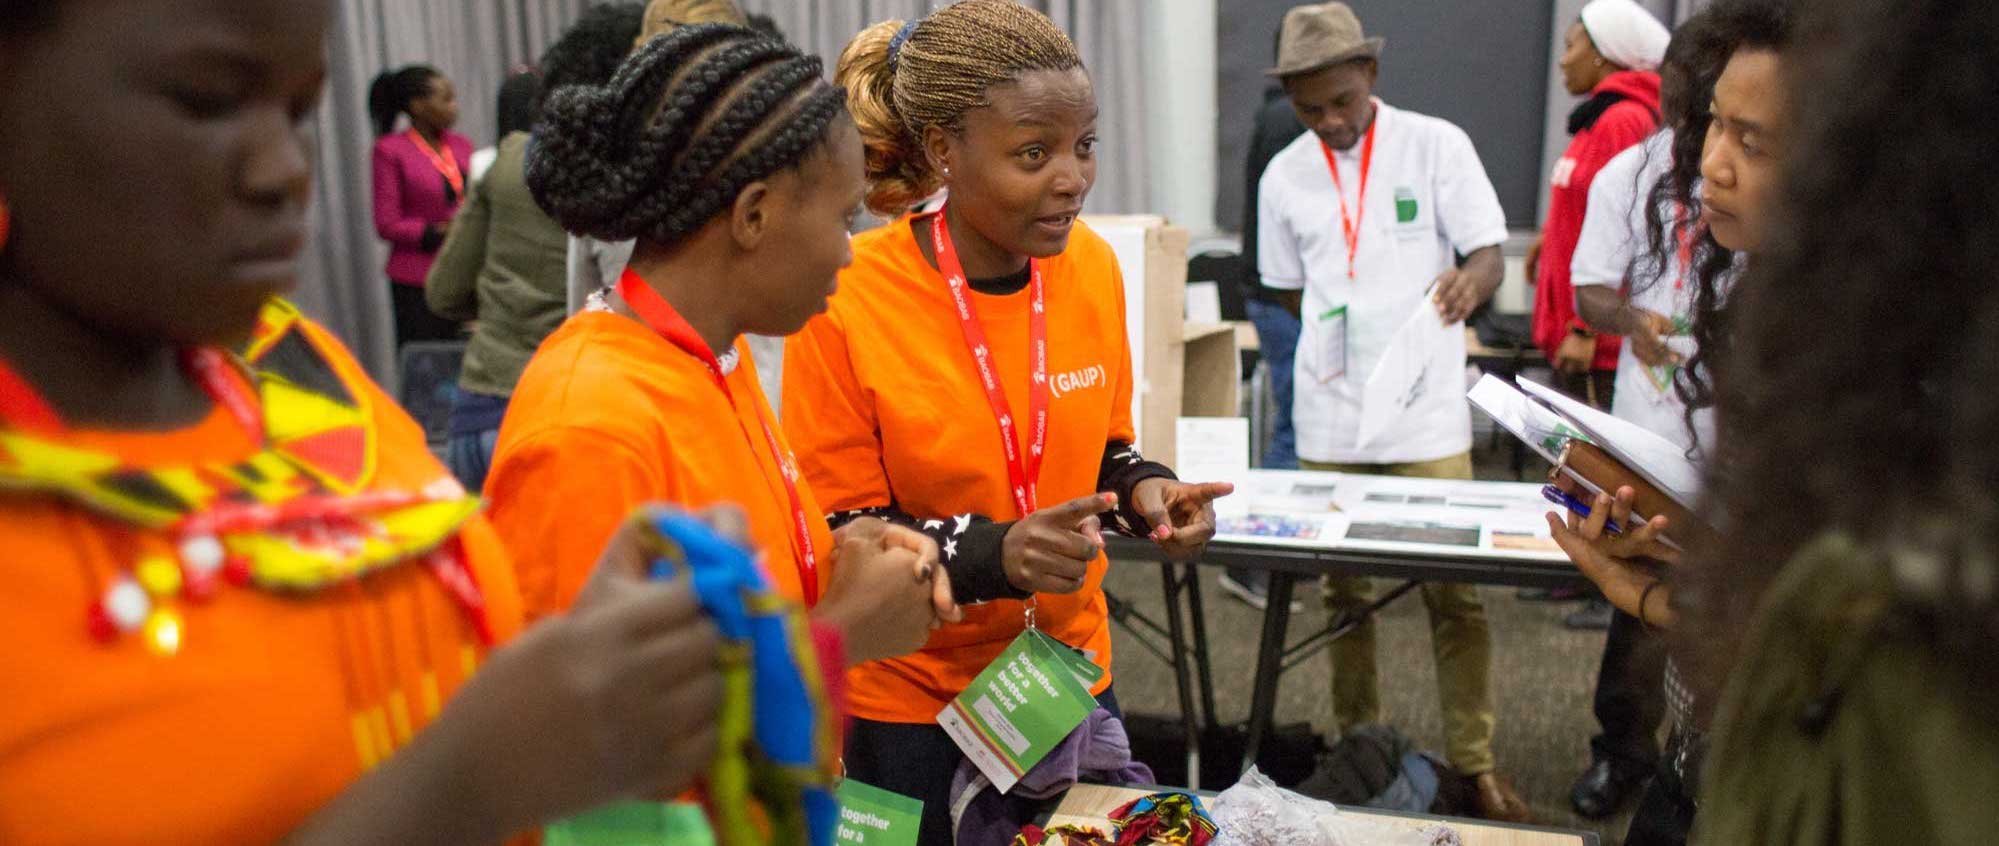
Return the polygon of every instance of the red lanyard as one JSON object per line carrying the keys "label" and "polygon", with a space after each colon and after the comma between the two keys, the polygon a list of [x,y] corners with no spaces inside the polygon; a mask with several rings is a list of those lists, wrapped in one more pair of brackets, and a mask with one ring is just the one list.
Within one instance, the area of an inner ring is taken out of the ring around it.
{"label": "red lanyard", "polygon": [[[734,409],[734,398],[720,364],[714,353],[673,306],[655,292],[634,272],[627,267],[617,285],[618,293],[646,325],[666,340],[698,359],[707,367],[717,386]],[[761,410],[756,411],[766,445],[784,483],[792,513],[792,529],[798,574],[807,607],[815,606],[819,598],[816,551],[798,487],[796,465]],[[745,426],[743,432],[746,439],[751,437]]]}
{"label": "red lanyard", "polygon": [[1021,518],[1033,513],[1038,508],[1038,482],[1046,441],[1050,400],[1047,367],[1047,326],[1044,283],[1039,262],[1030,258],[1030,343],[1032,354],[1032,377],[1030,385],[1030,407],[1033,441],[1023,458],[1009,403],[997,379],[985,334],[966,289],[968,282],[949,235],[942,208],[934,215],[930,233],[938,266],[952,296],[968,351],[972,355],[1002,438],[1012,492]]}
{"label": "red lanyard", "polygon": [[[230,413],[255,442],[262,443],[266,434],[258,401],[236,376],[227,354],[215,348],[193,347],[182,350],[181,367],[199,382],[205,393]],[[0,359],[0,421],[11,427],[47,436],[60,436],[67,428],[47,400],[4,361]]]}
{"label": "red lanyard", "polygon": [[1675,280],[1675,291],[1678,292],[1684,289],[1692,267],[1695,235],[1689,221],[1689,210],[1685,204],[1676,202],[1674,232],[1677,243],[1676,252],[1679,265]]}
{"label": "red lanyard", "polygon": [[1341,220],[1345,242],[1348,249],[1348,276],[1350,280],[1356,278],[1356,261],[1365,209],[1365,199],[1370,173],[1376,133],[1380,120],[1378,104],[1365,136],[1361,155],[1358,190],[1355,204],[1359,207],[1357,212],[1351,212],[1347,203],[1335,153],[1330,146],[1321,140],[1322,151],[1332,176],[1340,206]]}
{"label": "red lanyard", "polygon": [[438,172],[442,175],[457,197],[464,197],[464,177],[454,157],[450,154],[448,144],[442,152],[428,143],[421,133],[411,128],[408,132],[410,138]]}

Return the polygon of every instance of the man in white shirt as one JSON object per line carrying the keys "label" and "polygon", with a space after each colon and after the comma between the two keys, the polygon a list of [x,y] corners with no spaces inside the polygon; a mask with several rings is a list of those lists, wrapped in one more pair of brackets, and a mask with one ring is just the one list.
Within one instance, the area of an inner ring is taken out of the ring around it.
{"label": "man in white shirt", "polygon": [[[1303,321],[1295,368],[1293,413],[1301,468],[1357,473],[1467,479],[1472,477],[1470,411],[1465,395],[1464,319],[1496,291],[1504,270],[1499,246],[1508,235],[1502,207],[1467,135],[1446,121],[1393,108],[1372,97],[1382,39],[1367,39],[1350,8],[1338,2],[1292,8],[1286,15],[1275,69],[1307,132],[1275,156],[1259,184],[1259,272],[1264,286],[1292,293],[1286,302]],[[1526,817],[1526,803],[1497,775],[1491,747],[1495,719],[1489,685],[1491,636],[1475,586],[1426,583],[1422,591],[1430,616],[1448,758],[1455,769],[1476,776],[1482,813],[1489,818],[1519,821]],[[1372,624],[1365,623],[1333,643],[1333,702],[1341,730],[1380,719]],[[1327,606],[1333,612],[1362,613],[1373,592],[1366,578],[1328,579]]]}

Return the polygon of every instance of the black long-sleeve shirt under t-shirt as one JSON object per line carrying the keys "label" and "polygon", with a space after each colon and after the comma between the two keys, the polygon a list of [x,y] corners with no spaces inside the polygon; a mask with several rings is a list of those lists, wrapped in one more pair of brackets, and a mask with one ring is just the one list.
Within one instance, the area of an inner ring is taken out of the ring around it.
{"label": "black long-sleeve shirt under t-shirt", "polygon": [[[829,516],[829,523],[835,530],[856,519],[872,517],[916,530],[938,543],[943,564],[950,575],[955,599],[963,605],[1000,599],[1024,599],[1031,594],[1014,587],[1007,579],[1002,562],[1003,539],[1016,521],[999,522],[983,515],[964,514],[943,518],[919,518],[891,505],[839,512]],[[1152,526],[1135,509],[1133,492],[1140,481],[1153,478],[1177,478],[1165,465],[1145,459],[1132,443],[1120,440],[1107,441],[1098,473],[1097,491],[1117,494],[1119,506],[1101,516],[1105,528],[1134,537],[1149,535]],[[1005,296],[1024,290],[1030,280],[1027,268],[1002,278],[970,280],[970,286],[981,294]]]}

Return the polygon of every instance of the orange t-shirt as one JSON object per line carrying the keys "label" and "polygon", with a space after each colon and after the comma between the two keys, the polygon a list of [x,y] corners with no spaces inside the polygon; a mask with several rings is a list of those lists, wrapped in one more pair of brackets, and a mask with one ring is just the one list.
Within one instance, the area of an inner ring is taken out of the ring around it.
{"label": "orange t-shirt", "polygon": [[[491,518],[514,559],[530,619],[565,610],[581,590],[605,543],[634,507],[659,501],[693,509],[726,502],[740,506],[748,515],[751,539],[765,555],[765,571],[779,592],[796,601],[804,600],[789,497],[761,428],[767,420],[782,443],[783,435],[761,389],[746,343],[737,341],[738,365],[728,375],[725,395],[703,362],[634,319],[602,311],[574,315],[549,337],[528,364],[511,399],[486,485]],[[831,541],[827,524],[808,485],[800,478],[797,488],[818,557],[819,588],[830,583]]]}
{"label": "orange t-shirt", "polygon": [[[854,263],[843,272],[828,311],[786,342],[783,413],[805,474],[831,511],[888,506],[927,520],[974,512],[1001,521],[1018,519],[999,431],[944,280],[923,258],[907,217],[854,238]],[[1040,262],[1045,286],[1051,395],[1046,450],[1039,481],[1038,506],[1051,507],[1095,492],[1105,447],[1112,440],[1132,441],[1130,356],[1126,338],[1123,285],[1116,258],[1102,238],[1078,222],[1063,254]],[[928,723],[1024,629],[1024,603],[1005,600],[969,607],[963,622],[936,630],[920,653],[858,666],[850,674],[852,713],[858,717],[885,722]],[[1029,297],[1025,291],[1008,296],[970,295],[1011,409],[1025,418],[1030,394]],[[1111,649],[1102,579],[1107,562],[1100,553],[1077,594],[1038,596],[1037,624],[1047,633],[1088,654],[1106,673],[1095,692],[1108,687]]]}
{"label": "orange t-shirt", "polygon": [[[274,841],[294,829],[428,723],[480,659],[479,641],[465,614],[425,567],[408,562],[314,594],[289,595],[225,586],[207,603],[176,602],[184,619],[182,648],[172,657],[150,653],[136,632],[102,644],[88,634],[86,611],[114,577],[144,556],[175,553],[166,534],[131,528],[47,494],[0,491],[0,611],[9,639],[0,656],[0,843],[245,843]],[[357,363],[321,328],[304,324],[308,336],[363,403],[379,432],[377,459],[366,489],[414,491],[448,478],[414,421],[368,380]],[[229,412],[219,408],[196,425],[169,432],[74,431],[70,442],[145,465],[241,460],[257,450]],[[482,591],[496,636],[508,638],[520,630],[520,607],[511,569],[490,527],[477,516],[460,531],[469,566]]]}

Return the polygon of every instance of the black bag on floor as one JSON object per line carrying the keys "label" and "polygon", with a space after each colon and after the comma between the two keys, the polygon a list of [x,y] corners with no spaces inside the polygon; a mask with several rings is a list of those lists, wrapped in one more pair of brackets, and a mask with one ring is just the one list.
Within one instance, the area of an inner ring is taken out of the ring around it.
{"label": "black bag on floor", "polygon": [[1476,810],[1476,791],[1471,779],[1456,772],[1439,757],[1423,751],[1396,729],[1381,725],[1356,726],[1321,756],[1313,773],[1295,786],[1298,793],[1344,806],[1367,807],[1406,812],[1464,816]]}
{"label": "black bag on floor", "polygon": [[[1161,786],[1188,786],[1184,730],[1178,717],[1127,713],[1124,719],[1134,758],[1151,768]],[[1294,785],[1312,773],[1324,746],[1317,733],[1306,722],[1277,726],[1261,748],[1256,763],[1260,771],[1282,786]],[[1202,731],[1200,788],[1218,791],[1233,785],[1239,779],[1247,736],[1244,726],[1234,725]]]}

